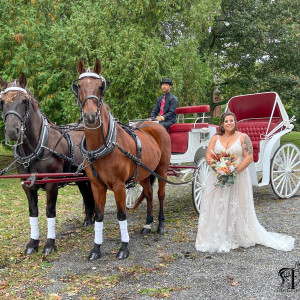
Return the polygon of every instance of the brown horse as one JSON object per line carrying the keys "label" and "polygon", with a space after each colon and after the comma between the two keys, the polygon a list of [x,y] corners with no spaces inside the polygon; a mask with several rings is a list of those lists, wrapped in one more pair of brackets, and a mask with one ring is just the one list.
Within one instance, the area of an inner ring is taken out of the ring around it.
{"label": "brown horse", "polygon": [[[14,156],[16,160],[18,173],[24,174],[31,173],[52,173],[75,172],[78,166],[83,160],[80,150],[78,146],[84,133],[83,129],[67,131],[63,130],[53,124],[43,115],[39,109],[39,105],[30,91],[26,86],[27,82],[26,76],[22,73],[19,80],[14,80],[8,83],[0,77],[0,85],[4,91],[2,92],[0,100],[0,107],[2,111],[2,117],[5,124],[5,138],[18,143],[14,147]],[[31,254],[37,251],[39,246],[38,211],[38,189],[41,188],[46,191],[47,199],[46,210],[48,230],[47,237],[47,241],[44,247],[44,254],[49,254],[56,249],[55,242],[55,229],[56,207],[59,183],[47,183],[42,185],[35,184],[31,186],[22,185],[28,199],[31,233],[31,238],[26,247],[25,254]],[[89,181],[83,181],[81,182],[76,182],[83,197],[86,215],[84,225],[92,224],[94,211],[94,205],[93,196]]]}
{"label": "brown horse", "polygon": [[[105,89],[105,79],[99,75],[101,71],[101,62],[97,59],[94,66],[93,72],[86,71],[83,59],[80,59],[77,65],[77,70],[79,74],[78,85],[73,82],[72,88],[77,97],[78,104],[81,110],[85,129],[85,137],[81,144],[81,150],[86,158],[86,172],[91,182],[95,203],[95,243],[88,260],[95,260],[101,256],[100,249],[102,242],[104,210],[107,189],[113,190],[117,207],[117,217],[119,221],[122,244],[117,255],[119,259],[127,258],[129,254],[128,246],[129,238],[127,227],[126,206],[126,195],[125,186],[130,181],[139,182],[143,188],[140,198],[147,198],[147,213],[146,224],[141,232],[145,234],[151,231],[150,225],[153,221],[152,203],[153,199],[153,193],[152,184],[154,180],[150,178],[150,173],[143,168],[139,166],[139,161],[164,178],[167,178],[167,171],[170,163],[171,149],[170,136],[163,126],[150,121],[142,123],[139,128],[130,134],[130,130],[126,130],[115,122],[103,102],[103,97]],[[164,180],[159,180],[158,198],[160,206],[157,233],[165,233],[163,203],[165,196],[165,184]],[[133,157],[138,159],[134,161]]]}

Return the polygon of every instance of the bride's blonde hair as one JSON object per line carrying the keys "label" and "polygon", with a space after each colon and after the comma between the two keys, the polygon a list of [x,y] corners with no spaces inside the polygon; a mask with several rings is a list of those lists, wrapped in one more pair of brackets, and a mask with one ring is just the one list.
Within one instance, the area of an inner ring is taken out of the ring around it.
{"label": "bride's blonde hair", "polygon": [[233,134],[237,129],[237,120],[235,114],[231,112],[226,112],[222,114],[219,125],[218,132],[217,134],[220,135],[224,135],[225,132],[224,125],[225,118],[228,116],[233,116],[233,117],[235,121],[235,127],[232,133]]}

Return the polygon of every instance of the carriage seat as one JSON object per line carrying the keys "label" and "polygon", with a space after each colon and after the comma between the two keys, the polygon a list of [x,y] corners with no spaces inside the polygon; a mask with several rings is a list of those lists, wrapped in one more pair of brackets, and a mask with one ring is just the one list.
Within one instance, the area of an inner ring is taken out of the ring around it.
{"label": "carriage seat", "polygon": [[[171,138],[171,153],[185,153],[188,148],[188,134],[192,129],[207,128],[209,123],[180,123],[174,124],[170,126],[169,131]],[[188,114],[201,113],[206,114],[204,113],[210,111],[210,105],[201,105],[199,106],[180,107],[176,108],[176,115],[183,114]],[[204,114],[203,116],[202,122],[204,119]]]}
{"label": "carriage seat", "polygon": [[[269,121],[267,121],[263,119],[258,119],[256,120],[243,120],[238,122],[237,126],[238,130],[248,135],[252,143],[253,147],[253,158],[254,162],[257,162],[259,158],[259,150],[260,141],[263,139],[268,127]],[[270,123],[270,126],[268,132],[272,131],[281,121],[282,120],[277,120],[275,121]]]}

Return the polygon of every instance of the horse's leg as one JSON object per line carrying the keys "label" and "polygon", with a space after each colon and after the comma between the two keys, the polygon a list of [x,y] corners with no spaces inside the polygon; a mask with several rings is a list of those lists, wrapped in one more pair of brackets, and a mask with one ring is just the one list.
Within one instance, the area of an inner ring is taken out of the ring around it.
{"label": "horse's leg", "polygon": [[154,182],[155,178],[153,175],[153,178],[150,176],[148,177],[139,183],[142,185],[143,189],[144,196],[146,197],[147,203],[147,212],[146,223],[141,231],[141,234],[145,235],[151,232],[151,224],[153,221],[153,190],[152,186]]}
{"label": "horse's leg", "polygon": [[91,182],[91,186],[93,190],[93,192],[95,203],[95,217],[94,230],[95,234],[94,239],[94,246],[89,255],[88,259],[89,261],[93,261],[100,258],[101,256],[100,248],[102,244],[103,240],[103,229],[104,209],[106,201],[106,188],[101,185],[97,186]]}
{"label": "horse's leg", "polygon": [[37,190],[31,190],[26,188],[24,190],[27,196],[28,200],[29,210],[30,222],[31,232],[30,237],[31,237],[29,242],[26,246],[25,253],[29,255],[33,253],[38,251],[39,243],[39,238],[38,217],[38,197]]}
{"label": "horse's leg", "polygon": [[83,198],[83,200],[85,208],[85,217],[84,221],[83,226],[88,226],[92,224],[93,224],[94,220],[93,221],[94,216],[94,212],[95,206],[93,195],[90,182],[89,181],[87,182],[78,182],[76,183],[78,187]]}
{"label": "horse's leg", "polygon": [[126,209],[126,195],[125,184],[121,183],[116,186],[115,184],[113,189],[116,202],[117,206],[117,217],[119,222],[121,237],[121,246],[116,256],[116,257],[120,259],[124,259],[128,257],[129,255],[128,245],[129,241],[128,226],[127,222]]}
{"label": "horse's leg", "polygon": [[45,186],[47,197],[46,215],[47,217],[47,226],[48,230],[47,235],[47,241],[44,247],[43,254],[48,255],[55,251],[56,251],[55,239],[56,237],[55,230],[56,210],[56,206],[58,191],[58,185],[56,184],[46,184],[46,188]]}
{"label": "horse's leg", "polygon": [[166,182],[162,181],[163,180],[158,180],[158,184],[159,186],[158,190],[159,208],[159,216],[158,218],[159,222],[157,230],[157,233],[163,234],[166,233],[164,214],[163,203],[164,205],[165,193],[165,188]]}

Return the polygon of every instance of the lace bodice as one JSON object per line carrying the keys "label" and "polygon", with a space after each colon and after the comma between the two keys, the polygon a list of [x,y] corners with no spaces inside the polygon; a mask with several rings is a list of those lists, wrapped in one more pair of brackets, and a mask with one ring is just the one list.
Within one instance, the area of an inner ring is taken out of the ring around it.
{"label": "lace bodice", "polygon": [[239,136],[235,142],[227,149],[223,146],[219,138],[219,134],[217,137],[218,137],[216,142],[214,150],[216,153],[220,153],[221,151],[237,155],[237,160],[239,164],[243,159],[243,155],[241,141],[241,135],[239,135]]}

